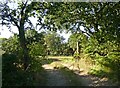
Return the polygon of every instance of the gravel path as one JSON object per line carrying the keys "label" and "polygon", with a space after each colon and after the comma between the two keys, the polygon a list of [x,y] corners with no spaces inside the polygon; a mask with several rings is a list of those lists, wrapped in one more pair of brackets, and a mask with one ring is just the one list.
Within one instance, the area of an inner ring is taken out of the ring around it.
{"label": "gravel path", "polygon": [[48,69],[47,74],[48,74],[47,77],[47,86],[68,86],[67,83],[68,85],[67,81],[64,76],[60,71],[56,70],[49,71]]}
{"label": "gravel path", "polygon": [[45,70],[46,68],[47,74],[47,86],[69,86],[66,78],[63,73],[58,70],[56,70],[51,66],[49,64],[47,65],[42,66],[44,67]]}
{"label": "gravel path", "polygon": [[74,71],[78,76],[78,80],[80,80],[82,84],[82,86],[95,86],[93,87],[100,86],[117,86],[117,85],[113,83],[109,80],[108,79],[108,78],[103,77],[105,78],[101,78],[94,76],[90,75],[84,70],[86,69],[82,69],[82,67],[80,71],[76,70],[76,67],[75,70],[69,67],[69,64],[63,64],[64,66],[72,70],[74,70]]}
{"label": "gravel path", "polygon": [[[65,74],[64,74],[59,70],[55,70],[54,67],[56,67],[50,64],[46,64],[42,66],[45,70],[46,68],[47,74],[47,86],[70,86],[69,83],[69,79],[66,79]],[[77,79],[81,82],[82,86],[95,86],[93,87],[98,86],[116,86],[116,85],[112,83],[106,78],[101,78],[87,74],[85,71],[86,70],[81,68],[82,71],[79,72],[78,70],[74,71],[77,75]],[[61,64],[65,67],[69,68],[71,71],[71,68],[69,66],[71,65],[62,63],[60,62],[61,61],[57,62],[57,65],[60,64]],[[56,63],[56,62],[54,62],[52,63]]]}

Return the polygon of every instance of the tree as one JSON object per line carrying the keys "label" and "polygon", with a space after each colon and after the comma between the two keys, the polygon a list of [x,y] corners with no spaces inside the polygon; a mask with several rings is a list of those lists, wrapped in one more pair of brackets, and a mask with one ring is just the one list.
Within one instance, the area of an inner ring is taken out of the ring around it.
{"label": "tree", "polygon": [[[33,61],[35,60],[35,57],[42,56],[46,56],[46,48],[44,38],[44,34],[43,32],[39,33],[37,31],[33,30],[27,30],[25,31],[26,39],[26,43],[28,51],[29,57],[32,57],[30,58],[34,60],[30,60]],[[2,45],[2,50],[4,50],[6,55],[7,53],[8,55],[11,54],[15,55],[17,57],[16,62],[13,62],[19,65],[20,65],[24,64],[22,62],[21,55],[22,57],[22,48],[21,50],[19,42],[19,38],[18,34],[14,34],[14,36],[9,38],[10,39],[4,39]],[[21,68],[23,69],[23,65]]]}
{"label": "tree", "polygon": [[61,52],[61,48],[64,38],[57,34],[57,33],[53,31],[51,32],[46,33],[45,37],[45,41],[47,46],[48,52],[48,56],[49,54],[54,55],[59,55]]}
{"label": "tree", "polygon": [[[0,3],[1,8],[0,9],[1,10],[0,17],[2,19],[2,23],[0,24],[5,25],[7,25],[5,26],[11,27],[11,24],[17,27],[19,32],[19,38],[20,46],[22,49],[22,57],[24,61],[24,71],[28,66],[30,57],[29,59],[29,57],[27,48],[26,43],[25,34],[24,30],[28,28],[32,28],[33,26],[30,20],[29,21],[29,17],[34,16],[37,14],[35,13],[39,13],[39,16],[40,16],[40,14],[39,12],[40,12],[41,7],[40,9],[39,7],[41,3],[34,2],[30,2],[27,0],[25,2],[21,2],[17,3],[18,7],[15,9],[9,8],[11,7],[7,4],[10,2],[2,3]],[[29,26],[25,27],[25,24],[29,24]],[[39,11],[34,11],[36,10],[39,10]]]}
{"label": "tree", "polygon": [[[119,52],[120,46],[120,22],[119,24],[120,16],[120,2],[116,2],[114,3],[110,2],[100,3],[101,2],[90,3],[84,2],[86,3],[74,3],[76,2],[70,3],[67,2],[63,3],[58,3],[54,2],[56,3],[50,3],[52,4],[48,7],[52,8],[46,12],[48,13],[45,17],[46,26],[48,24],[53,25],[52,27],[53,27],[60,30],[63,29],[65,29],[74,33],[77,33],[78,31],[87,35],[88,39],[88,43],[86,47],[84,47],[83,51],[90,55],[92,59],[93,59],[102,66],[107,67],[115,74],[117,79],[119,80],[120,78],[118,76],[120,71],[119,67],[120,68]],[[83,30],[79,27],[83,26],[84,28],[84,30]],[[75,40],[74,38],[73,36],[73,40]],[[49,25],[47,26],[50,27]],[[72,44],[75,45],[77,44]]]}
{"label": "tree", "polygon": [[[50,27],[49,25],[53,25],[52,27],[60,29],[66,28],[64,29],[71,30],[73,32],[82,31],[80,32],[85,33],[89,36],[93,34],[94,32],[98,32],[101,27],[103,27],[109,29],[106,27],[111,27],[107,25],[114,25],[111,23],[115,23],[117,27],[120,24],[117,22],[119,18],[119,2],[115,3],[105,2],[107,3],[101,3],[97,2],[93,3],[76,3],[77,2],[71,3],[66,2],[64,3],[60,3],[54,2],[49,5],[49,8],[52,8],[50,9],[48,9],[47,14],[45,17],[46,26],[48,24],[48,27]],[[81,30],[81,26],[85,27],[84,28],[84,30]],[[115,18],[115,19],[112,18],[116,17]],[[107,21],[104,21],[105,20]]]}
{"label": "tree", "polygon": [[74,55],[74,51],[73,48],[70,47],[68,41],[67,43],[63,43],[61,47],[62,47],[61,51],[64,53],[61,55],[69,56],[73,56]]}
{"label": "tree", "polygon": [[69,46],[75,51],[77,48],[77,41],[79,44],[78,43],[79,48],[79,52],[83,50],[83,49],[86,45],[87,43],[87,39],[88,39],[86,35],[82,33],[73,33],[68,40]]}
{"label": "tree", "polygon": [[[2,60],[3,58],[2,62],[3,61],[2,67],[2,71],[4,75],[2,78],[3,80],[3,86],[14,85],[32,85],[31,82],[31,81],[33,82],[34,81],[33,76],[34,78],[34,72],[36,75],[36,72],[41,71],[41,58],[38,58],[38,56],[42,56],[42,57],[46,56],[46,48],[44,38],[44,33],[38,33],[37,31],[33,30],[27,30],[25,31],[26,39],[27,42],[26,43],[28,51],[28,52],[30,59],[30,63],[28,64],[30,64],[28,69],[27,72],[24,72],[24,70],[23,61],[21,57],[22,55],[21,50],[19,42],[19,38],[18,34],[13,34],[15,35],[7,39],[2,39],[2,47],[1,47],[5,52],[3,55]],[[22,78],[22,80],[18,80],[20,79]]]}
{"label": "tree", "polygon": [[[2,43],[2,50],[3,50],[8,54],[12,54],[10,53],[17,55],[18,55],[18,51],[21,49],[20,46],[18,39],[18,35],[16,34],[13,35],[15,36],[8,38],[10,39],[4,39]],[[14,46],[13,47],[13,45],[14,45]]]}
{"label": "tree", "polygon": [[44,37],[45,39],[45,32],[38,33],[38,32],[33,29],[34,30],[26,30],[25,33],[26,37],[26,41],[27,47],[29,51],[29,54],[32,58],[40,56],[46,56],[46,47]]}

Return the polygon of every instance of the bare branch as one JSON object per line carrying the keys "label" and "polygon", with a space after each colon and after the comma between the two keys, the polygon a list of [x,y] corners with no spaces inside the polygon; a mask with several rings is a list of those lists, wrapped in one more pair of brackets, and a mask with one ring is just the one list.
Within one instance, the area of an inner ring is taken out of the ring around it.
{"label": "bare branch", "polygon": [[12,15],[8,15],[11,17],[11,21],[13,21],[18,28],[19,30],[20,26],[18,24],[17,19],[15,19]]}

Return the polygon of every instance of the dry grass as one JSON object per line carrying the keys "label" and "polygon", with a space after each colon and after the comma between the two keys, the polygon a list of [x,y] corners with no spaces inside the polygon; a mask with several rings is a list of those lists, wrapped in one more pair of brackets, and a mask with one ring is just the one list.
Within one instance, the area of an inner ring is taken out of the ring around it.
{"label": "dry grass", "polygon": [[[82,69],[84,69],[84,72],[87,73],[92,69],[90,68],[94,68],[94,64],[93,66],[92,61],[86,59],[89,59],[87,58],[82,58],[79,60],[80,61],[76,63],[74,60],[75,59],[71,56],[48,56],[49,59],[57,59],[61,60],[62,63],[67,64],[69,65],[67,66],[74,65],[76,69],[77,67],[76,68],[77,65],[75,64],[79,64],[79,68]],[[60,63],[55,62],[55,63],[50,64],[53,65],[55,67],[60,67],[61,66]]]}
{"label": "dry grass", "polygon": [[74,58],[71,56],[48,56],[48,58],[55,59],[63,59]]}
{"label": "dry grass", "polygon": [[80,68],[84,69],[84,70],[87,74],[91,69],[92,68],[95,66],[92,64],[92,61],[91,63],[86,61],[85,59],[81,59],[79,62],[79,64]]}
{"label": "dry grass", "polygon": [[58,68],[56,69],[63,67],[65,67],[59,62],[54,62],[50,64],[53,68]]}

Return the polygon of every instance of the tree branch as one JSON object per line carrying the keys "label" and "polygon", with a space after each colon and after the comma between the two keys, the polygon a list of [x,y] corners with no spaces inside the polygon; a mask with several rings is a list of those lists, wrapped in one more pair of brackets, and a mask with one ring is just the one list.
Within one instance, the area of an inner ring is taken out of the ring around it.
{"label": "tree branch", "polygon": [[10,15],[11,19],[18,28],[19,30],[20,26],[18,24],[18,23],[14,17]]}

